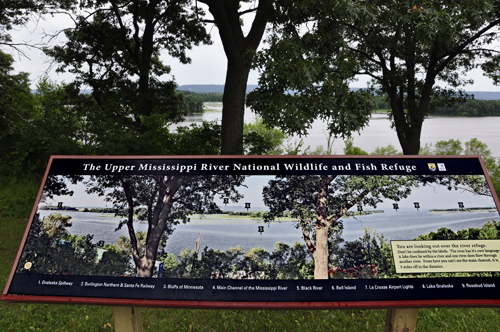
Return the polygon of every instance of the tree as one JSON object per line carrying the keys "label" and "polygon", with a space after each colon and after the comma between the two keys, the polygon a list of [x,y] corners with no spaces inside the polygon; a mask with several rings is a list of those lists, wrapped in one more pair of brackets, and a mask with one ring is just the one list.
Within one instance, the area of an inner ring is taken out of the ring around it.
{"label": "tree", "polygon": [[[329,136],[335,138],[349,138],[352,132],[358,131],[368,123],[373,106],[370,94],[364,90],[353,91],[348,86],[356,64],[341,55],[334,54],[344,44],[341,38],[329,38],[327,47],[317,48],[318,36],[312,30],[302,34],[304,20],[300,16],[302,6],[296,7],[296,3],[284,3],[276,2],[273,20],[273,34],[269,39],[269,48],[258,53],[256,66],[261,72],[258,87],[247,96],[247,103],[263,120],[265,124],[278,128],[287,134],[306,135],[315,120],[319,119],[326,122]],[[324,5],[317,4],[317,8],[323,10]]]}
{"label": "tree", "polygon": [[[240,11],[240,4],[251,1],[215,0],[200,0],[199,2],[206,4],[213,18],[212,20],[205,20],[206,23],[213,23],[217,26],[227,59],[227,67],[223,99],[221,145],[221,154],[243,154],[243,132],[245,99],[247,82],[253,57],[262,39],[268,20],[268,13],[273,0],[260,0],[254,8]],[[249,32],[245,35],[242,29],[241,16],[251,13],[256,13]]]}
{"label": "tree", "polygon": [[[176,86],[173,81],[161,81],[159,77],[169,73],[170,69],[159,59],[160,53],[163,49],[183,63],[189,63],[190,59],[186,55],[186,50],[200,43],[209,43],[209,37],[196,17],[202,13],[196,8],[189,8],[190,1],[130,0],[101,0],[82,3],[80,12],[75,18],[76,28],[64,30],[68,41],[65,45],[44,50],[59,63],[58,71],[68,70],[77,76],[73,85],[79,88],[90,88],[92,93],[86,104],[90,108],[89,121],[105,123],[109,139],[120,139],[120,137],[131,137],[142,138],[143,143],[152,142],[152,137],[167,132],[163,129],[170,123],[180,121],[186,113],[182,108],[182,96],[175,91]],[[151,145],[149,153],[160,153]],[[96,121],[96,114],[101,114]]]}
{"label": "tree", "polygon": [[370,154],[373,155],[400,155],[403,154],[399,151],[397,149],[394,145],[390,144],[385,147],[378,147]]}
{"label": "tree", "polygon": [[[113,203],[118,211],[123,211],[122,215],[124,219],[120,222],[118,229],[126,225],[130,240],[129,247],[135,264],[138,277],[151,277],[161,241],[164,236],[172,234],[175,225],[188,222],[190,213],[200,213],[219,210],[214,200],[216,195],[229,198],[234,202],[242,197],[235,189],[242,184],[244,177],[240,176],[135,176],[93,176],[87,184],[87,192],[106,196],[107,200]],[[140,242],[135,231],[134,222],[138,221],[135,216],[137,209],[145,206],[148,212],[142,215],[149,225],[145,238],[140,249]]]}
{"label": "tree", "polygon": [[[484,60],[498,55],[492,44],[496,39],[500,19],[496,2],[468,0],[460,1],[413,1],[371,0],[355,1],[344,0],[340,1],[279,1],[276,7],[276,23],[281,25],[267,52],[277,64],[264,72],[264,77],[274,77],[278,87],[284,89],[288,87],[286,80],[280,81],[281,75],[289,76],[293,68],[303,66],[301,70],[313,73],[325,63],[339,71],[345,62],[351,72],[348,76],[367,75],[372,78],[372,88],[380,95],[387,95],[391,109],[390,116],[397,133],[404,154],[418,154],[420,147],[420,138],[423,121],[435,108],[466,97],[462,92],[454,89],[468,82],[464,77],[466,72],[481,65]],[[309,81],[311,89],[329,81],[328,77]],[[274,56],[277,49],[287,49],[290,53],[281,53],[281,69]],[[438,80],[447,84],[452,88],[441,88],[436,85]]]}
{"label": "tree", "polygon": [[7,46],[17,50],[20,54],[24,54],[20,47],[21,46],[30,46],[30,44],[13,42],[9,32],[11,30],[16,26],[23,26],[36,14],[42,15],[43,14],[52,13],[60,9],[69,9],[74,4],[75,0],[2,0],[0,3],[0,45]]}
{"label": "tree", "polygon": [[22,120],[31,116],[33,111],[31,98],[29,76],[27,73],[22,72],[18,74],[13,73],[14,69],[13,66],[14,60],[12,56],[0,51],[0,140],[1,140],[17,131]]}
{"label": "tree", "polygon": [[265,125],[262,119],[256,118],[254,122],[244,125],[244,148],[245,154],[252,155],[279,155],[283,153],[282,145],[285,138],[285,134],[279,130]]}
{"label": "tree", "polygon": [[408,197],[412,188],[419,186],[419,182],[416,176],[352,176],[330,175],[313,176],[305,175],[291,175],[287,176],[277,176],[275,180],[271,180],[263,190],[263,199],[269,210],[264,219],[267,223],[284,216],[285,212],[290,211],[292,217],[298,219],[297,227],[301,229],[305,244],[314,257],[314,279],[328,279],[329,246],[328,239],[331,232],[339,232],[342,228],[342,222],[340,218],[351,208],[357,204],[361,204],[374,207],[385,199],[399,200]]}
{"label": "tree", "polygon": [[203,113],[203,97],[199,94],[188,91],[180,91],[183,97],[183,101],[184,103],[183,108],[187,109],[190,114],[195,113]]}
{"label": "tree", "polygon": [[10,170],[15,169],[40,175],[44,172],[51,155],[74,154],[82,154],[89,146],[89,137],[84,116],[79,111],[79,107],[73,107],[80,99],[67,91],[65,84],[56,84],[44,77],[37,84],[35,93],[30,92],[27,75],[22,87],[13,79],[9,80],[2,89],[5,93],[6,105],[0,112],[4,111],[4,127],[0,131],[0,152],[7,157],[2,160],[3,167]]}
{"label": "tree", "polygon": [[355,147],[352,139],[350,139],[345,141],[345,145],[344,152],[345,155],[368,155],[368,153],[360,148],[356,146]]}
{"label": "tree", "polygon": [[[465,143],[462,147],[462,142],[458,139],[451,139],[447,141],[437,141],[433,149],[432,145],[427,145],[422,149],[421,154],[428,155],[458,155],[462,154],[467,155],[480,155],[482,158],[493,185],[496,195],[499,195],[500,191],[500,159],[493,157],[487,145],[476,138],[473,138]],[[480,182],[475,185],[474,186],[470,181],[463,190],[468,190],[480,195],[491,196],[492,194],[488,185],[486,182]],[[457,185],[462,186],[461,181],[457,181]]]}

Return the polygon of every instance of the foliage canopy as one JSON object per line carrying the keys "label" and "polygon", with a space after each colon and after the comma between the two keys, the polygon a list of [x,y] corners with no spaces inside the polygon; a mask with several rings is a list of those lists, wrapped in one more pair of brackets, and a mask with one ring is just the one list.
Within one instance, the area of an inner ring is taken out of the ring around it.
{"label": "foliage canopy", "polygon": [[[466,97],[462,91],[455,89],[468,82],[462,74],[487,62],[497,55],[493,43],[497,38],[500,19],[495,0],[435,1],[397,1],[393,0],[335,1],[283,1],[276,2],[273,20],[275,27],[268,50],[263,52],[265,61],[261,97],[252,102],[258,112],[273,114],[274,100],[289,99],[281,105],[293,106],[291,95],[284,93],[289,89],[298,91],[304,99],[308,97],[313,101],[319,89],[335,87],[335,82],[342,82],[335,77],[348,78],[358,75],[367,75],[372,78],[371,89],[388,96],[391,119],[396,130],[404,154],[418,154],[423,120],[436,108]],[[301,73],[301,80],[288,80],[297,72]],[[451,88],[439,88],[437,81],[445,82]],[[341,95],[330,93],[330,100],[336,100]],[[308,111],[300,110],[305,118],[311,117]],[[296,88],[296,82],[303,83],[306,88]],[[495,67],[495,62],[490,62],[491,73]]]}

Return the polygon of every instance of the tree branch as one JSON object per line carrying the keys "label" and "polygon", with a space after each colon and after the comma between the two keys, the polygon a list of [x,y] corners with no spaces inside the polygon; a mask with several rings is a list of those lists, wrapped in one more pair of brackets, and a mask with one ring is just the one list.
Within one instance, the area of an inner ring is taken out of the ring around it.
{"label": "tree branch", "polygon": [[437,57],[438,61],[444,58],[444,60],[436,69],[437,73],[445,69],[448,64],[452,61],[469,45],[483,36],[487,32],[496,26],[500,25],[500,19],[497,19],[492,22],[480,30],[457,46],[453,51],[449,52]]}
{"label": "tree branch", "polygon": [[253,9],[249,9],[244,11],[238,12],[238,15],[241,16],[248,13],[256,12],[259,9],[255,8],[251,8]]}
{"label": "tree branch", "polygon": [[305,223],[304,219],[302,222],[301,229],[305,243],[308,249],[311,253],[314,253],[316,251],[316,247],[314,245],[304,224]]}

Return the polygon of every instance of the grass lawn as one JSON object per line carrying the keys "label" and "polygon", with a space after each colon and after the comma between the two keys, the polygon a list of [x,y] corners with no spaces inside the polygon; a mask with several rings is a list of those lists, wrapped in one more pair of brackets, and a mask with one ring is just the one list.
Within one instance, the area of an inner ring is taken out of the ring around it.
{"label": "grass lawn", "polygon": [[[144,331],[320,331],[324,330],[341,331],[383,331],[385,319],[385,310],[290,311],[238,310],[210,310],[142,308]],[[112,308],[86,305],[56,305],[25,303],[12,303],[0,302],[0,331],[113,331],[113,323]],[[36,184],[7,181],[0,179],[0,289],[4,288],[27,223],[29,213],[38,189]],[[500,331],[500,308],[475,308],[441,309],[420,309],[417,327],[417,331]],[[22,194],[23,199],[16,198],[16,193]]]}

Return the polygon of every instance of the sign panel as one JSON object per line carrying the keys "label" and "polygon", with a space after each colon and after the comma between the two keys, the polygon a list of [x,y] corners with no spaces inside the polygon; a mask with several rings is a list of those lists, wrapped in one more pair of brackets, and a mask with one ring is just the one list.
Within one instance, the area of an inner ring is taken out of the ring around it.
{"label": "sign panel", "polygon": [[309,308],[468,305],[500,305],[500,226],[499,203],[480,157],[260,156],[217,156],[99,157],[59,156],[51,159],[12,272],[1,300],[162,306],[248,308]]}

